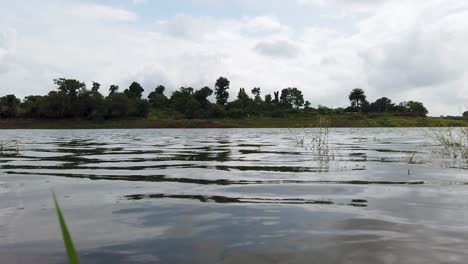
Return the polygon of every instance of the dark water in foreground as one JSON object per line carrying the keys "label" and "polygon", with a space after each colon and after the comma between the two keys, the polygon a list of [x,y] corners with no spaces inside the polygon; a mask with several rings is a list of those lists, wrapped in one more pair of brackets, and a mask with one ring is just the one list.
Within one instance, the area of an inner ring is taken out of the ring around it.
{"label": "dark water in foreground", "polygon": [[328,154],[313,149],[307,141],[313,136],[307,134],[305,146],[297,145],[303,134],[301,130],[273,129],[217,129],[207,130],[2,130],[0,134],[1,141],[18,140],[21,152],[16,156],[0,157],[0,263],[66,263],[65,256],[50,192],[52,187],[57,194],[83,263],[409,263],[468,263],[468,172],[466,165],[455,165],[434,155],[435,146],[431,145],[423,129],[335,129],[330,132]]}

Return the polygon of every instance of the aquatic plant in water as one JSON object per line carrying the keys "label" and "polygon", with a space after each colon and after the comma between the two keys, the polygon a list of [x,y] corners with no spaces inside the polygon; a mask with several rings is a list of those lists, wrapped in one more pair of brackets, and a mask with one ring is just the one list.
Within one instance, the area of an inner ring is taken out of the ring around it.
{"label": "aquatic plant in water", "polygon": [[468,128],[444,128],[446,129],[434,130],[431,131],[430,136],[437,145],[441,147],[438,149],[438,153],[443,155],[444,158],[448,158],[454,161],[468,162]]}
{"label": "aquatic plant in water", "polygon": [[77,254],[69,231],[67,226],[63,215],[57,200],[55,193],[52,193],[58,219],[60,226],[65,247],[69,263],[72,264],[80,264],[79,259]]}
{"label": "aquatic plant in water", "polygon": [[[334,152],[332,150],[330,142],[329,144],[330,124],[330,120],[324,118],[320,118],[315,126],[311,127],[307,127],[303,128],[302,134],[295,136],[296,140],[296,145],[301,147],[308,151],[310,151],[316,156],[319,161],[327,161],[334,160],[335,156]],[[288,130],[292,133],[291,129]]]}
{"label": "aquatic plant in water", "polygon": [[0,156],[7,156],[18,155],[19,153],[19,145],[18,141],[6,142],[0,141]]}

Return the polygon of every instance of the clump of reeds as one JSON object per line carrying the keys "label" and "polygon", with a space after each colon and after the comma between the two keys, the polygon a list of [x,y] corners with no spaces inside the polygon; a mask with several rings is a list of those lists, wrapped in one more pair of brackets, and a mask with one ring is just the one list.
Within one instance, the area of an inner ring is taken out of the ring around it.
{"label": "clump of reeds", "polygon": [[333,151],[329,142],[330,126],[330,120],[321,117],[314,126],[308,127],[303,128],[302,134],[296,137],[296,144],[301,147],[302,147],[308,151],[310,151],[321,161],[327,161],[334,160],[335,156]]}
{"label": "clump of reeds", "polygon": [[443,129],[431,131],[430,136],[440,148],[439,151],[444,157],[456,160],[468,161],[468,128],[447,128]]}
{"label": "clump of reeds", "polygon": [[406,160],[408,164],[415,164],[416,162],[415,163],[415,158],[416,152],[412,151],[414,152],[407,153],[405,159]]}
{"label": "clump of reeds", "polygon": [[0,141],[0,156],[7,156],[18,155],[20,151],[20,149],[18,141],[6,142]]}

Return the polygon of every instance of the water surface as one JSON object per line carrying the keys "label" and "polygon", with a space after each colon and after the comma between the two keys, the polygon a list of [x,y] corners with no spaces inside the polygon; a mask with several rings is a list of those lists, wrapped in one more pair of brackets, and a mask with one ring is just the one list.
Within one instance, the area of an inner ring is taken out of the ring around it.
{"label": "water surface", "polygon": [[466,163],[456,163],[433,154],[437,147],[428,138],[426,129],[393,128],[369,129],[332,129],[329,134],[326,155],[311,146],[315,131],[279,129],[112,130],[0,130],[0,137],[3,142],[18,141],[20,152],[0,157],[0,263],[58,263],[67,263],[51,198],[51,189],[56,192],[83,263],[309,263],[315,259],[320,263],[468,263],[468,173]]}

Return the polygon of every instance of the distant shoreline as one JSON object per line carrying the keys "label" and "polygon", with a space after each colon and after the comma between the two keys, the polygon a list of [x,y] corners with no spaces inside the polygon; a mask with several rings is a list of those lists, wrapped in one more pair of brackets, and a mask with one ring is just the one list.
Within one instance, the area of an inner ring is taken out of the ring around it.
{"label": "distant shoreline", "polygon": [[[315,116],[307,116],[284,118],[257,117],[253,118],[233,119],[153,119],[149,118],[133,119],[94,120],[72,119],[0,119],[0,129],[122,129],[157,128],[294,128],[324,126],[330,127],[458,127],[468,127],[468,120],[458,120],[436,117],[408,117],[385,115],[317,115]],[[323,124],[323,120],[327,121],[325,125]]]}

